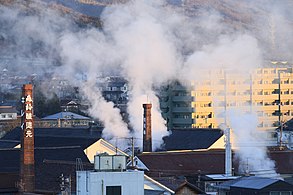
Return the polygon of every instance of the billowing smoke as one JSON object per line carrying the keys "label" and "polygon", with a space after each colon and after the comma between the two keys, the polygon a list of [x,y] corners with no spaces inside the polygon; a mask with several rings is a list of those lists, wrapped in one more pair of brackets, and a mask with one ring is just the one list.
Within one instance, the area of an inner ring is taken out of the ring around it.
{"label": "billowing smoke", "polygon": [[105,30],[107,34],[112,36],[117,46],[116,49],[121,55],[123,59],[121,63],[122,75],[128,80],[130,88],[130,100],[128,104],[128,111],[130,115],[130,122],[134,130],[135,137],[142,138],[142,104],[148,101],[153,104],[152,115],[152,125],[154,141],[154,149],[160,146],[162,136],[164,136],[168,134],[165,122],[162,118],[159,106],[159,101],[153,89],[176,77],[176,73],[178,69],[179,62],[177,56],[176,48],[174,44],[174,37],[169,30],[168,26],[164,22],[162,18],[164,14],[169,15],[167,12],[161,9],[161,2],[149,1],[151,2],[136,1],[125,5],[112,8],[106,11],[103,16],[105,20]]}
{"label": "billowing smoke", "polygon": [[266,137],[266,132],[257,130],[258,121],[256,115],[252,113],[247,113],[237,110],[230,110],[228,116],[229,114],[230,124],[232,129],[233,137],[233,142],[232,144],[235,149],[236,156],[239,160],[239,172],[244,174],[254,174],[258,176],[279,178],[280,176],[276,173],[275,168],[275,162],[270,159],[267,154],[267,147],[266,149],[267,142]]}
{"label": "billowing smoke", "polygon": [[[25,7],[0,7],[0,21],[4,31],[0,33],[0,42],[11,41],[11,48],[2,51],[1,56],[12,55],[15,60],[13,69],[31,73],[36,71],[40,75],[44,72],[53,72],[65,78],[80,88],[85,98],[90,101],[91,107],[89,111],[90,115],[101,120],[105,126],[103,136],[115,144],[114,140],[118,137],[142,137],[142,103],[152,102],[153,106],[152,113],[154,144],[153,148],[159,147],[163,136],[168,135],[167,128],[161,115],[155,89],[175,79],[182,81],[190,81],[206,79],[201,72],[202,69],[236,69],[241,73],[247,73],[252,68],[262,63],[262,53],[258,43],[259,37],[253,37],[253,31],[249,32],[246,25],[241,31],[236,24],[236,28],[228,17],[224,17],[223,13],[207,8],[192,10],[192,17],[186,16],[185,11],[191,13],[187,5],[193,1],[185,1],[185,6],[176,8],[168,5],[167,1],[149,0],[151,1],[136,0],[120,5],[107,6],[101,16],[103,25],[102,30],[91,26],[80,28],[76,24],[73,19],[62,14],[55,10],[49,8],[38,1],[28,3],[35,9],[27,14],[23,9],[32,9]],[[130,132],[119,114],[119,110],[112,103],[105,100],[99,91],[96,81],[99,74],[118,74],[126,78],[130,87],[129,95],[128,112],[130,119],[130,125],[134,131]],[[20,61],[23,57],[31,59],[41,58],[44,62],[38,64],[37,68],[25,65]],[[231,16],[233,21],[233,12]]]}
{"label": "billowing smoke", "polygon": [[90,84],[91,83],[85,83],[83,87],[83,92],[87,95],[87,99],[91,102],[91,106],[89,110],[90,115],[99,119],[103,122],[105,127],[103,131],[103,137],[113,143],[115,143],[116,146],[120,148],[127,148],[127,145],[125,141],[123,142],[116,140],[119,139],[124,139],[128,137],[129,133],[127,126],[123,121],[119,109],[114,107],[114,103],[112,102],[107,102],[103,97],[100,91],[97,90],[95,86]]}

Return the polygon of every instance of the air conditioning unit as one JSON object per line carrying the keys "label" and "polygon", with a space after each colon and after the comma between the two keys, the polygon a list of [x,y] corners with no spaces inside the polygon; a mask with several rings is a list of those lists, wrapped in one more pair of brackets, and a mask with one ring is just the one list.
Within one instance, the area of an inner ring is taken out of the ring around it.
{"label": "air conditioning unit", "polygon": [[104,155],[95,155],[94,160],[94,169],[97,171],[125,171],[126,169],[126,156],[122,155],[106,155],[102,154]]}
{"label": "air conditioning unit", "polygon": [[112,170],[113,168],[113,161],[112,156],[100,156],[100,169],[101,171],[106,170]]}
{"label": "air conditioning unit", "polygon": [[122,170],[120,171],[126,170],[126,156],[120,155],[117,155],[113,156],[113,170]]}
{"label": "air conditioning unit", "polygon": [[106,155],[96,155],[94,158],[94,169],[98,171],[102,171],[111,170],[113,169],[113,161],[112,156]]}

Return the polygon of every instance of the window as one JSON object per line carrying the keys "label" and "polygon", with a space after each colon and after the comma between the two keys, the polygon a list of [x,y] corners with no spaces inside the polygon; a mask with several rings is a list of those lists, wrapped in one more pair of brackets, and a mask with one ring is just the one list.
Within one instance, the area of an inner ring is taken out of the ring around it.
{"label": "window", "polygon": [[121,190],[121,186],[106,186],[106,195],[121,195],[122,194]]}

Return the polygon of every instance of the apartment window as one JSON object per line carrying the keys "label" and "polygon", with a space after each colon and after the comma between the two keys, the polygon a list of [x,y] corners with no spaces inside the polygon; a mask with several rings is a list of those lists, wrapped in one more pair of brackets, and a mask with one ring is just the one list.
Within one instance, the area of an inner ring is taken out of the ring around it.
{"label": "apartment window", "polygon": [[289,94],[289,89],[285,91],[284,90],[283,94]]}
{"label": "apartment window", "polygon": [[283,105],[290,105],[290,101],[289,100],[285,102],[284,101]]}
{"label": "apartment window", "polygon": [[122,194],[121,190],[121,186],[106,186],[106,195],[121,195]]}
{"label": "apartment window", "polygon": [[2,114],[1,117],[2,118],[6,118],[6,115]]}
{"label": "apartment window", "polygon": [[263,93],[262,89],[261,91],[257,91],[257,95],[262,95]]}
{"label": "apartment window", "polygon": [[289,79],[287,80],[286,81],[285,79],[284,84],[289,84]]}
{"label": "apartment window", "polygon": [[262,94],[266,95],[270,95],[270,92],[266,91]]}
{"label": "apartment window", "polygon": [[274,79],[272,82],[272,84],[279,84],[279,79]]}
{"label": "apartment window", "polygon": [[260,80],[256,82],[259,84],[262,84],[262,80]]}
{"label": "apartment window", "polygon": [[270,84],[271,83],[267,80],[266,80],[262,83],[266,84]]}

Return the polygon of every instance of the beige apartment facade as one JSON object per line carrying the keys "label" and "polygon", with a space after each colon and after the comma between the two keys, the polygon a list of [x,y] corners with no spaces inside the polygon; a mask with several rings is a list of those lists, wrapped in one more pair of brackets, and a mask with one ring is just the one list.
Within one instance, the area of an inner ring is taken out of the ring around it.
{"label": "beige apartment facade", "polygon": [[167,120],[168,128],[189,128],[193,127],[204,128],[216,128],[222,123],[229,122],[229,116],[228,112],[232,110],[239,110],[243,112],[253,113],[257,116],[258,122],[258,128],[262,130],[267,130],[273,132],[269,136],[273,137],[276,129],[281,122],[285,122],[289,120],[293,117],[293,66],[274,64],[276,65],[264,68],[258,68],[249,72],[245,72],[228,70],[211,70],[203,72],[201,75],[205,75],[203,78],[199,79],[186,88],[178,85],[174,85],[167,88],[161,99],[162,114]]}
{"label": "beige apartment facade", "polygon": [[271,68],[259,68],[249,73],[245,74],[233,71],[223,71],[225,70],[211,71],[208,73],[212,79],[207,79],[203,81],[195,82],[191,93],[193,97],[192,107],[193,109],[192,117],[193,121],[192,127],[199,127],[203,128],[208,127],[217,127],[222,123],[229,121],[229,110],[240,110],[243,112],[252,112],[256,114],[258,119],[258,128],[265,130],[274,130],[281,122],[285,122],[293,117],[293,67],[282,67]]}

